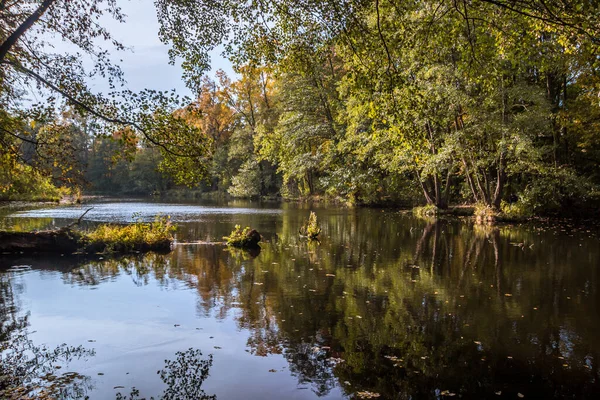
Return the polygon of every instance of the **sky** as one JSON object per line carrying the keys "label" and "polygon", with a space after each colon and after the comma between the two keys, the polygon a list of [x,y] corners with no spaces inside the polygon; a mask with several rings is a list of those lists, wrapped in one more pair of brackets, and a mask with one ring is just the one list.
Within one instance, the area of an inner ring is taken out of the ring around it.
{"label": "sky", "polygon": [[[119,2],[123,12],[127,17],[125,23],[120,23],[108,18],[103,24],[114,36],[118,40],[131,49],[124,52],[117,52],[109,48],[117,61],[122,58],[123,62],[119,63],[124,72],[127,83],[127,88],[137,92],[143,89],[168,90],[175,89],[180,95],[191,95],[181,78],[182,72],[178,65],[174,66],[169,64],[168,53],[168,46],[161,43],[158,37],[159,24],[157,18],[153,0],[132,0]],[[216,50],[211,53],[212,71],[207,73],[212,76],[219,69],[223,69],[230,77],[235,76],[229,61],[220,56],[220,50]],[[100,92],[109,92],[108,83],[101,80],[95,80],[90,83],[92,90]],[[68,46],[58,45],[57,50],[64,46],[64,50],[68,50]]]}

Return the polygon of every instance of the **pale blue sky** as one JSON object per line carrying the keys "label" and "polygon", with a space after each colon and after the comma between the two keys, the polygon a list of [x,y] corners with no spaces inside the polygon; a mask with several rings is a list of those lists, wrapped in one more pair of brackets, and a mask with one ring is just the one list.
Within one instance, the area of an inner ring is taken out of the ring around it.
{"label": "pale blue sky", "polygon": [[[167,90],[176,89],[179,94],[186,95],[191,95],[181,78],[181,70],[179,66],[170,66],[168,58],[168,46],[163,45],[158,38],[159,26],[153,0],[132,0],[119,2],[123,12],[127,15],[126,22],[122,24],[108,18],[103,24],[107,27],[114,37],[132,50],[121,52],[117,52],[109,48],[113,54],[115,60],[123,59],[120,65],[124,72],[128,88],[134,91],[145,89]],[[220,55],[220,50],[215,50],[212,54],[212,70],[209,75],[214,76],[214,72],[219,69],[224,69],[229,76],[234,76],[230,63]],[[109,90],[107,82],[98,79],[90,82],[94,91],[105,92]],[[59,43],[57,50],[68,51],[69,47]]]}

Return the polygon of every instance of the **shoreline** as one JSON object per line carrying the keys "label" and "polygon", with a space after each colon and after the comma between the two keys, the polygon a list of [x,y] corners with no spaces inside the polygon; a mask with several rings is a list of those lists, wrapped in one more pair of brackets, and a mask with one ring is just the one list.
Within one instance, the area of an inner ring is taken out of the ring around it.
{"label": "shoreline", "polygon": [[[458,204],[449,206],[445,209],[438,209],[437,215],[428,215],[420,216],[413,213],[423,205],[398,204],[390,203],[358,204],[337,197],[333,198],[324,196],[313,196],[293,198],[266,196],[250,199],[235,198],[230,196],[218,196],[209,194],[198,198],[179,196],[142,196],[138,197],[126,196],[122,197],[96,194],[82,196],[77,200],[70,198],[64,198],[57,202],[51,201],[5,200],[0,201],[0,211],[5,210],[36,208],[47,206],[57,207],[62,206],[85,204],[96,201],[148,201],[185,202],[200,203],[204,201],[222,201],[226,202],[239,201],[266,203],[310,205],[336,207],[343,209],[361,208],[368,209],[381,209],[414,215],[418,218],[440,218],[449,217],[477,219],[476,210],[477,204]],[[493,221],[489,221],[493,225],[497,224],[506,225],[515,225],[524,223],[549,222],[574,222],[578,224],[593,225],[600,225],[600,207],[591,209],[578,209],[576,213],[572,209],[551,215],[536,215],[524,217],[516,217],[504,215],[498,212],[493,215]],[[488,221],[482,220],[479,224],[486,225]]]}

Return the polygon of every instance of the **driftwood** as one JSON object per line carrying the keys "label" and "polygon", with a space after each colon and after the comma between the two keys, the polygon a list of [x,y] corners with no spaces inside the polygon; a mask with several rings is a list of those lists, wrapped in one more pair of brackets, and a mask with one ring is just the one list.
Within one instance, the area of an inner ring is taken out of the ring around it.
{"label": "driftwood", "polygon": [[60,229],[65,229],[67,230],[72,228],[72,227],[80,225],[83,218],[89,211],[90,211],[95,207],[90,207],[74,222]]}

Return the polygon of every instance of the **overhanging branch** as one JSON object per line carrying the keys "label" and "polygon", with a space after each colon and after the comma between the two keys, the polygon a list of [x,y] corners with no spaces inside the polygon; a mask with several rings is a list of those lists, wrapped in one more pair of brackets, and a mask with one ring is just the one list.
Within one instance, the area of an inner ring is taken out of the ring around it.
{"label": "overhanging branch", "polygon": [[5,60],[1,60],[0,64],[4,64],[9,65],[18,71],[27,74],[50,89],[58,93],[66,99],[72,104],[84,110],[94,116],[108,123],[119,125],[132,127],[141,132],[148,141],[154,145],[161,148],[170,155],[178,157],[190,157],[190,155],[178,153],[172,150],[166,145],[151,137],[140,125],[133,121],[129,121],[122,119],[108,116],[94,109],[90,106],[79,100],[67,92],[46,79],[34,71],[19,64]]}

